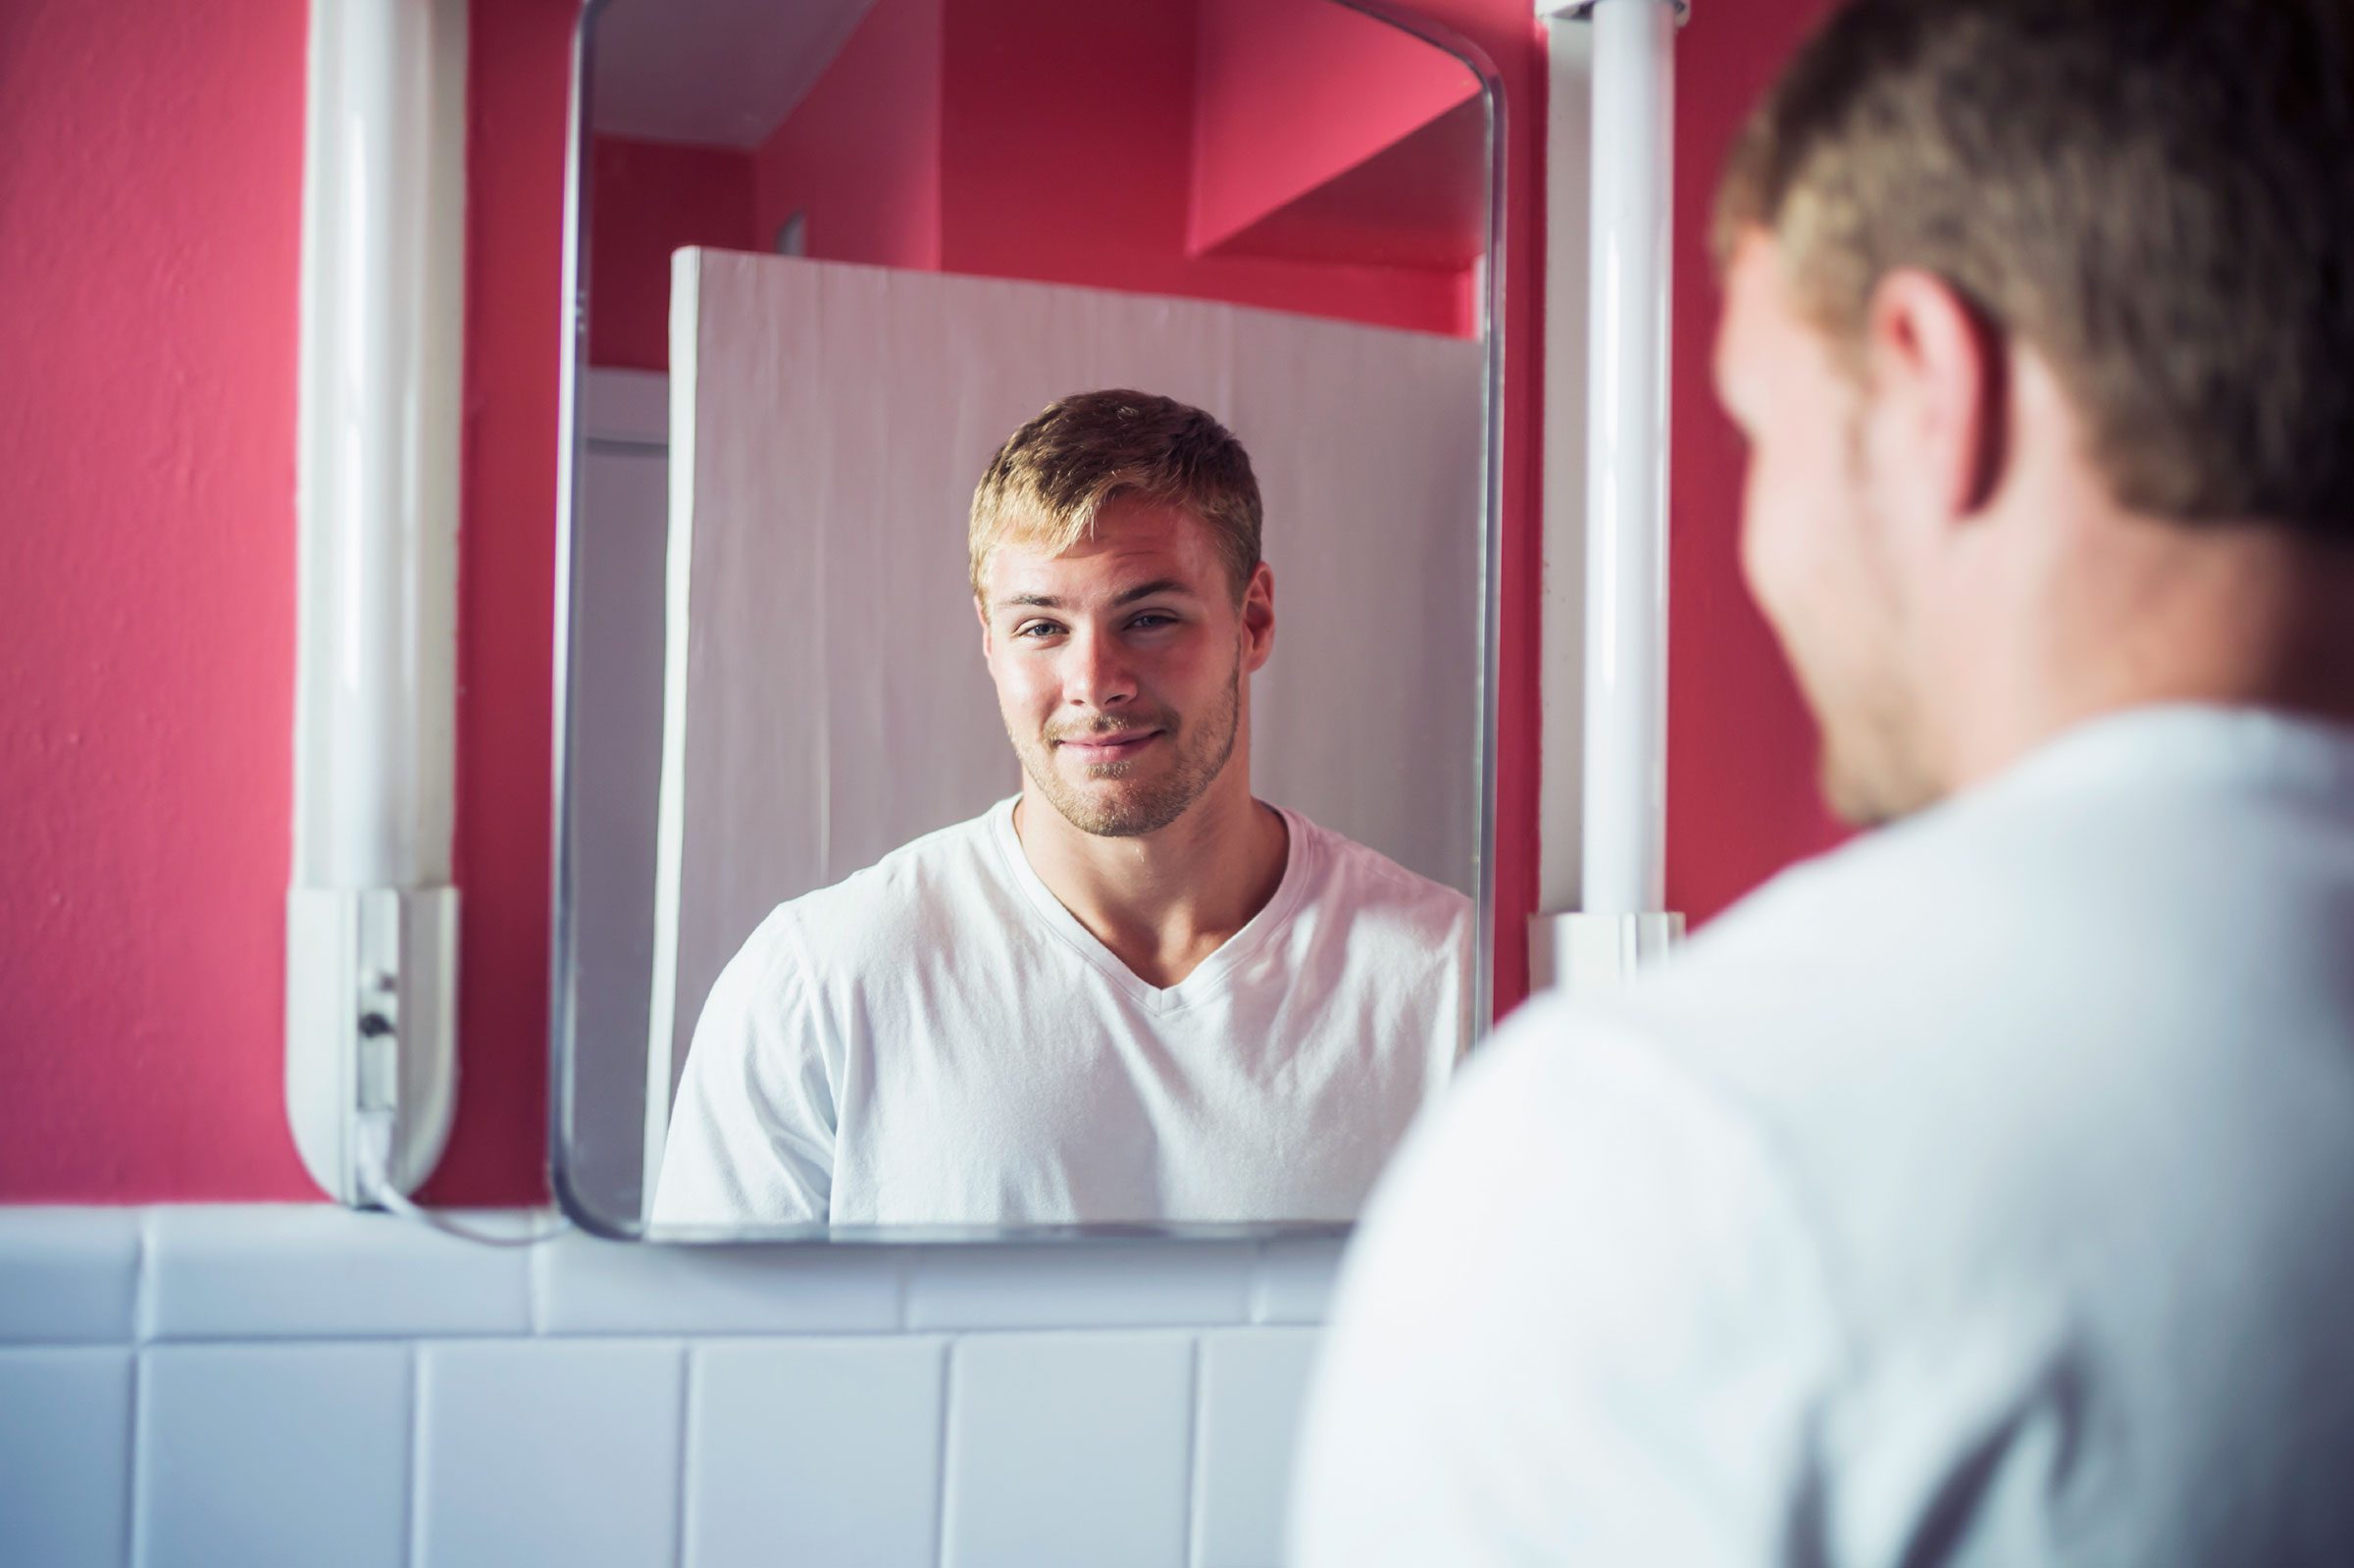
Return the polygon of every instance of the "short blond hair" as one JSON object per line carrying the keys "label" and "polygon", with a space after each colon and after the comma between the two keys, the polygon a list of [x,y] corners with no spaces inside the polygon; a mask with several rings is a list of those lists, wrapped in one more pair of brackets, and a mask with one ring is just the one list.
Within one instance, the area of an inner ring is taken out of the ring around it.
{"label": "short blond hair", "polygon": [[1261,499],[1248,454],[1230,430],[1203,411],[1168,398],[1125,389],[1077,393],[1050,404],[1012,434],[990,463],[974,494],[967,532],[972,589],[981,598],[986,563],[997,548],[1009,541],[1059,553],[1091,534],[1103,506],[1130,494],[1182,508],[1204,524],[1226,567],[1239,604],[1260,560]]}

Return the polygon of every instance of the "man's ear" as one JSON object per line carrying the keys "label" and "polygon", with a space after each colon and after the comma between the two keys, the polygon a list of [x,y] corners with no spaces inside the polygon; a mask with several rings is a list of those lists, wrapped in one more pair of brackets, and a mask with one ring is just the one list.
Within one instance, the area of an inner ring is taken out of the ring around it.
{"label": "man's ear", "polygon": [[1919,269],[1898,269],[1880,279],[1868,301],[1866,329],[1871,400],[1886,483],[1919,501],[1942,521],[1963,521],[1981,511],[1999,489],[2008,460],[2008,341],[1988,316],[1948,280]]}
{"label": "man's ear", "polygon": [[1245,660],[1247,673],[1254,673],[1265,664],[1271,653],[1274,635],[1273,579],[1271,568],[1263,561],[1257,564],[1246,588],[1242,608],[1242,619],[1245,636]]}
{"label": "man's ear", "polygon": [[977,591],[974,596],[973,603],[982,632],[981,649],[985,662],[991,657],[993,650],[993,633],[987,608],[980,595]]}

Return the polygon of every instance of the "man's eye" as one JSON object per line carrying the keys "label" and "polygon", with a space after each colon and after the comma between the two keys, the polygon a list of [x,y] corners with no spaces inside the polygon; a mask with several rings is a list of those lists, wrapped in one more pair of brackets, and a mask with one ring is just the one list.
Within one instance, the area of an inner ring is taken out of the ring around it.
{"label": "man's eye", "polygon": [[1015,629],[1013,635],[1018,638],[1024,637],[1040,639],[1060,633],[1062,630],[1057,624],[1043,622],[1032,622]]}
{"label": "man's eye", "polygon": [[1176,617],[1158,612],[1149,612],[1135,618],[1130,624],[1131,630],[1152,630],[1177,624]]}

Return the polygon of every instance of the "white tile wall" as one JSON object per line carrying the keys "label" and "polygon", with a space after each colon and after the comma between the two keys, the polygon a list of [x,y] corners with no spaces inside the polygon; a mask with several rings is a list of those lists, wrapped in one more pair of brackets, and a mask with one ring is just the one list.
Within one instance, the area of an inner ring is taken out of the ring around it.
{"label": "white tile wall", "polygon": [[0,1540],[10,1557],[29,1563],[100,1563],[124,1561],[128,1547],[133,1361],[128,1349],[41,1347],[0,1349]]}
{"label": "white tile wall", "polygon": [[230,1561],[256,1568],[331,1563],[356,1568],[399,1568],[406,1559],[405,1512],[409,1482],[411,1351],[404,1343],[155,1345],[140,1354],[132,1560],[142,1568],[205,1568]]}
{"label": "white tile wall", "polygon": [[1202,1344],[1192,1568],[1278,1568],[1294,1440],[1319,1333],[1295,1327],[1214,1336]]}
{"label": "white tile wall", "polygon": [[1195,1344],[1189,1336],[1161,1333],[1134,1335],[1018,1335],[972,1339],[953,1346],[948,1399],[943,1532],[946,1568],[1027,1562],[1039,1568],[1182,1568],[1189,1490]]}
{"label": "white tile wall", "polygon": [[141,1210],[0,1208],[0,1561],[62,1565],[600,1563],[996,1568],[1072,1562],[1218,1567],[1278,1561],[1287,1450],[1339,1246],[1326,1240],[996,1247],[654,1248],[570,1238],[528,1252],[472,1247],[388,1219],[316,1205],[200,1206]]}
{"label": "white tile wall", "polygon": [[156,1339],[357,1338],[453,1334],[509,1335],[530,1332],[531,1300],[525,1254],[516,1249],[473,1246],[383,1214],[358,1214],[322,1204],[162,1208],[146,1211],[145,1238],[147,1335]]}
{"label": "white tile wall", "polygon": [[423,1561],[454,1568],[543,1562],[577,1568],[629,1568],[677,1558],[686,1357],[680,1343],[659,1341],[510,1340],[420,1345],[415,1529]]}
{"label": "white tile wall", "polygon": [[930,1568],[938,1559],[946,1341],[935,1337],[709,1342],[692,1351],[685,1551],[687,1568],[718,1568],[757,1562],[858,1563],[877,1568]]}
{"label": "white tile wall", "polygon": [[45,1341],[127,1342],[132,1338],[141,1260],[140,1216],[134,1211],[96,1209],[19,1209],[0,1211],[8,1289],[0,1290],[0,1344]]}

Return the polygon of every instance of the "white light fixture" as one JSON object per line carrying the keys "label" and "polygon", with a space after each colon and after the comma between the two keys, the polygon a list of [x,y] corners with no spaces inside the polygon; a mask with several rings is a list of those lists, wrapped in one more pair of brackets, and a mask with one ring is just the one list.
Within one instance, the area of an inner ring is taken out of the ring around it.
{"label": "white light fixture", "polygon": [[293,862],[287,908],[286,1096],[295,1141],[312,1179],[339,1202],[371,1203],[374,1179],[412,1191],[440,1157],[453,1111],[458,892],[450,885],[464,247],[465,0],[312,0],[304,200],[298,460],[298,630]]}
{"label": "white light fixture", "polygon": [[[1587,364],[1548,367],[1548,379],[1583,376],[1586,417],[1584,672],[1579,909],[1552,920],[1554,973],[1570,989],[1607,990],[1665,952],[1682,936],[1683,917],[1664,910],[1667,538],[1674,36],[1685,11],[1683,0],[1539,0],[1538,13],[1552,23],[1582,22],[1592,26]],[[1558,214],[1557,235],[1566,232],[1578,215]]]}

